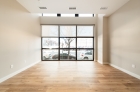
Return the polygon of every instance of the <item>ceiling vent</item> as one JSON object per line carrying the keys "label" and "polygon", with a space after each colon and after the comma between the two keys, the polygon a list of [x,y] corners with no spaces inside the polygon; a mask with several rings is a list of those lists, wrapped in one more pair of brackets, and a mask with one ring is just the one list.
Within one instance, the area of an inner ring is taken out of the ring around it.
{"label": "ceiling vent", "polygon": [[38,7],[41,9],[48,9],[45,7]]}
{"label": "ceiling vent", "polygon": [[69,7],[69,10],[76,10],[76,7]]}
{"label": "ceiling vent", "polygon": [[101,7],[100,10],[107,10],[109,8],[107,7]]}

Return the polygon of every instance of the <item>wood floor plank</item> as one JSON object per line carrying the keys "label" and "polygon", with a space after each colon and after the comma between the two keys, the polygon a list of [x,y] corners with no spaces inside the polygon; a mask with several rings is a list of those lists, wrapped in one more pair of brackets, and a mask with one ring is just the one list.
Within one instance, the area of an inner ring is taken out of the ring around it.
{"label": "wood floor plank", "polygon": [[47,62],[41,62],[26,70],[7,80],[0,84],[0,92],[140,92],[140,80],[133,77],[108,65],[102,65],[96,62],[88,61],[49,61]]}

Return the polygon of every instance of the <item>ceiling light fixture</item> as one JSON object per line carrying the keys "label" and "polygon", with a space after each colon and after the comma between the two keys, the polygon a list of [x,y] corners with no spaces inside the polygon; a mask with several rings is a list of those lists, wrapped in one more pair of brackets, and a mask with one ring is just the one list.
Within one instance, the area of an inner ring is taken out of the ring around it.
{"label": "ceiling light fixture", "polygon": [[41,5],[41,0],[38,0],[38,5],[39,9],[47,9],[47,7]]}
{"label": "ceiling light fixture", "polygon": [[76,10],[76,7],[69,7],[69,10]]}
{"label": "ceiling light fixture", "polygon": [[47,9],[47,7],[38,7],[41,9]]}
{"label": "ceiling light fixture", "polygon": [[101,7],[100,10],[107,10],[109,8],[107,7]]}

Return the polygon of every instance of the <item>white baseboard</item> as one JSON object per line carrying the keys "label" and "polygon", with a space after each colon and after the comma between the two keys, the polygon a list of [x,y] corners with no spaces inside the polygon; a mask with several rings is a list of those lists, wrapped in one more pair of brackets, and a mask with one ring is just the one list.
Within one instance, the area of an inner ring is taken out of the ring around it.
{"label": "white baseboard", "polygon": [[98,60],[97,61],[98,63],[102,64],[104,63]]}
{"label": "white baseboard", "polygon": [[103,64],[109,64],[109,62],[102,62],[97,60],[98,63]]}
{"label": "white baseboard", "polygon": [[109,64],[109,62],[103,62],[103,64]]}
{"label": "white baseboard", "polygon": [[109,65],[122,71],[136,78],[140,79],[140,75],[138,75],[129,71],[115,65],[111,64],[109,64]]}
{"label": "white baseboard", "polygon": [[8,79],[21,72],[27,69],[40,62],[39,60],[38,62],[36,62],[25,67],[17,71],[6,76],[0,79],[0,83],[3,82]]}
{"label": "white baseboard", "polygon": [[98,60],[93,60],[96,62],[98,62]]}

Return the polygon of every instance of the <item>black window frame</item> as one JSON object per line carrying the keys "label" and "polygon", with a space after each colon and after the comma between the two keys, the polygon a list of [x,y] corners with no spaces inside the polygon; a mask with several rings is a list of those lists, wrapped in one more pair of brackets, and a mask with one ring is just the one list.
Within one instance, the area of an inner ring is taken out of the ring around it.
{"label": "black window frame", "polygon": [[[49,36],[45,37],[47,36],[41,37],[41,60],[44,61],[94,61],[94,25],[92,24],[85,25],[87,24],[83,25],[79,24],[81,25],[69,25],[65,24],[61,25],[53,24],[45,24],[47,25],[51,25],[49,26],[53,25],[57,25],[58,27],[58,36],[55,37],[55,36],[50,37],[52,36]],[[50,49],[48,48],[43,48],[42,43],[43,42],[42,39],[44,38],[58,38],[58,44],[59,42],[58,48],[52,48],[52,51],[54,49],[58,49],[58,60],[43,60],[43,49]],[[60,26],[76,26],[76,36],[75,37],[73,36],[69,37],[71,36],[67,37],[60,37]],[[67,60],[60,60],[60,49],[75,49],[76,56],[76,60],[69,60],[71,59]],[[92,54],[93,56],[93,60],[77,60],[77,50],[79,49],[83,50],[88,49],[86,50],[91,49],[93,50]],[[93,36],[77,36],[77,26],[93,26]],[[93,48],[77,48],[77,38],[92,38],[93,40]],[[75,38],[76,44],[75,43],[76,47],[74,48],[60,48],[60,38]]]}

